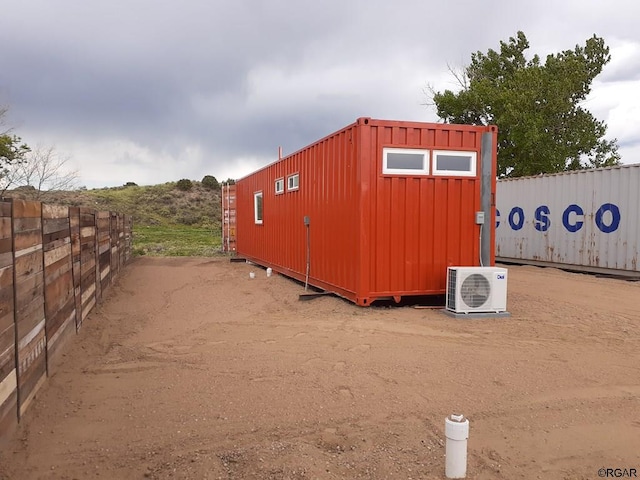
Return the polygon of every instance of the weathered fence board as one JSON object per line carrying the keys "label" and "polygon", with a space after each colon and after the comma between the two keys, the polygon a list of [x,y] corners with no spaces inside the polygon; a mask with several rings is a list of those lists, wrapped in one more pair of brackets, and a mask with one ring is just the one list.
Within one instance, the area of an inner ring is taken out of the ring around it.
{"label": "weathered fence board", "polygon": [[82,305],[81,307],[82,317],[83,322],[96,303],[97,299],[96,284],[97,275],[96,260],[96,212],[92,210],[84,208],[80,208],[80,223],[81,277],[80,281],[81,285],[81,295]]}
{"label": "weathered fence board", "polygon": [[75,316],[76,330],[80,329],[82,322],[81,284],[81,256],[80,233],[80,222],[79,213],[80,209],[77,207],[70,207],[69,210],[70,232],[71,238],[72,260],[73,282],[74,289],[75,309],[76,314]]}
{"label": "weathered fence board", "polygon": [[114,276],[118,275],[119,267],[119,243],[118,218],[118,214],[115,212],[111,212],[111,216],[110,225],[111,233],[110,237],[111,243],[111,270]]}
{"label": "weathered fence board", "polygon": [[111,241],[110,237],[111,233],[110,228],[110,212],[98,212],[96,220],[97,225],[98,259],[99,273],[98,271],[97,283],[100,289],[100,299],[102,296],[102,291],[104,291],[111,282],[111,258],[110,245]]}
{"label": "weathered fence board", "polygon": [[113,280],[114,275],[131,255],[132,218],[106,212],[99,212],[86,208],[52,206],[30,201],[0,201],[0,440],[10,432],[23,415],[57,362],[66,342],[79,328],[104,291]]}
{"label": "weathered fence board", "polygon": [[15,303],[15,323],[17,342],[17,372],[19,415],[24,414],[46,377],[46,353],[45,320],[43,291],[44,273],[42,241],[42,203],[33,201],[13,200],[14,273]]}
{"label": "weathered fence board", "polygon": [[14,311],[14,290],[12,234],[11,221],[11,210],[12,206],[10,202],[0,202],[0,433],[12,431],[17,423],[17,406],[18,398],[16,360],[15,354],[16,348],[16,341]]}
{"label": "weathered fence board", "polygon": [[124,215],[124,239],[125,243],[124,248],[124,259],[126,264],[130,260],[133,250],[133,245],[132,247],[133,239],[133,218],[129,215]]}
{"label": "weathered fence board", "polygon": [[44,303],[46,323],[47,351],[47,363],[49,374],[55,367],[57,358],[67,340],[76,332],[74,286],[73,282],[71,236],[69,211],[67,207],[43,205],[42,210],[42,226],[43,232],[44,268]]}

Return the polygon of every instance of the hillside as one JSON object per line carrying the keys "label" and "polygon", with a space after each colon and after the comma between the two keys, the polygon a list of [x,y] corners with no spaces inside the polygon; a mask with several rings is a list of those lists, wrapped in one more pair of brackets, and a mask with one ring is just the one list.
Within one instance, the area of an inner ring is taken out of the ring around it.
{"label": "hillside", "polygon": [[[83,207],[88,207],[102,211],[115,211],[133,216],[134,226],[134,240],[133,255],[173,256],[211,256],[219,253],[221,242],[220,234],[221,220],[220,189],[206,189],[200,182],[192,181],[192,190],[184,191],[179,189],[176,182],[147,186],[128,186],[87,190],[46,192],[39,200],[49,204]],[[35,190],[26,188],[20,188],[6,193],[6,197],[33,199]]]}
{"label": "hillside", "polygon": [[[193,188],[187,192],[177,189],[176,182],[147,186],[128,186],[87,190],[48,192],[43,194],[42,201],[51,204],[88,207],[103,211],[108,210],[133,215],[134,225],[141,226],[158,226],[181,225],[211,228],[219,228],[221,215],[220,190],[204,188],[200,182],[193,181]],[[23,188],[7,192],[6,197],[33,199],[32,191]]]}

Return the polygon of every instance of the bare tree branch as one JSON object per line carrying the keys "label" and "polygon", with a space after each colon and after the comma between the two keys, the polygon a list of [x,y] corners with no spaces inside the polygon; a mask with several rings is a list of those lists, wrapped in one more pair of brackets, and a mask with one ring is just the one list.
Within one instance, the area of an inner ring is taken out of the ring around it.
{"label": "bare tree branch", "polygon": [[27,154],[22,162],[6,167],[7,171],[0,180],[0,188],[4,187],[3,193],[9,186],[20,187],[32,187],[29,192],[32,199],[39,200],[49,191],[69,190],[77,188],[79,177],[77,170],[69,170],[68,165],[69,159],[58,154],[53,147],[43,147],[39,146]]}
{"label": "bare tree branch", "polygon": [[[447,63],[447,69],[448,71],[455,81],[456,86],[456,90],[469,90],[469,77],[467,73],[467,66],[462,65],[457,67],[450,65],[452,64]],[[437,110],[437,106],[434,99],[436,94],[439,93],[432,83],[427,83],[427,85],[421,90],[426,99],[421,105]]]}
{"label": "bare tree branch", "polygon": [[467,66],[460,66],[458,67],[452,66],[447,62],[447,69],[456,81],[461,90],[467,90],[469,87],[469,78],[467,72]]}

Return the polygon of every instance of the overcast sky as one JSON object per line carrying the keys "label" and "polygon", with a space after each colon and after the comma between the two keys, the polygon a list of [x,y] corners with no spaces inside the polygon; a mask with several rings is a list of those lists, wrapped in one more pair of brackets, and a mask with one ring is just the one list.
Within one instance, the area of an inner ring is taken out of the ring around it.
{"label": "overcast sky", "polygon": [[276,159],[279,145],[288,154],[364,116],[398,120],[438,121],[434,111],[424,106],[424,87],[431,83],[438,90],[454,87],[446,66],[468,64],[472,52],[499,48],[499,42],[523,30],[531,43],[530,54],[544,55],[576,47],[594,34],[603,37],[614,57],[594,84],[586,108],[609,125],[609,136],[618,138],[624,163],[640,163],[640,2],[636,0],[564,0],[528,2],[509,0],[466,1],[396,0],[180,0],[0,0],[0,104],[10,108],[3,122],[31,146],[53,146],[80,171],[80,184],[90,188],[121,185],[129,181],[147,185],[187,178],[199,180],[208,173],[220,179],[238,178]]}

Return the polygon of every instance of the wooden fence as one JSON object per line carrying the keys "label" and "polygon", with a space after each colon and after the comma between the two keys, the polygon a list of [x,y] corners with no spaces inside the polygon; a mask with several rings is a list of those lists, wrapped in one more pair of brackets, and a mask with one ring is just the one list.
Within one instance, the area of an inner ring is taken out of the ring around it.
{"label": "wooden fence", "polygon": [[66,343],[81,327],[93,307],[100,302],[109,286],[132,255],[132,217],[111,212],[99,212],[86,208],[52,206],[33,201],[15,200],[0,201],[0,440],[7,437],[22,417],[47,377],[55,370],[56,363]]}

